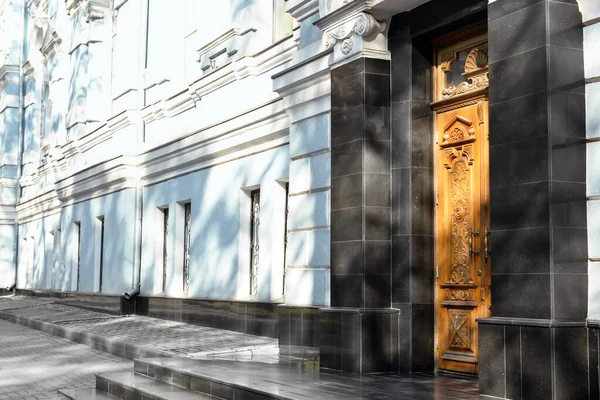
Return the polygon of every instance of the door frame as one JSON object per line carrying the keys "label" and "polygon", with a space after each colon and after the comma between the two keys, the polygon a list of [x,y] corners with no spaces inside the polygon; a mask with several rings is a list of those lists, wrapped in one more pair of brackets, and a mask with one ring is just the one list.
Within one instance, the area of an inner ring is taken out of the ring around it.
{"label": "door frame", "polygon": [[[487,21],[481,21],[452,32],[451,32],[432,40],[433,50],[431,82],[432,86],[432,104],[441,100],[438,96],[438,91],[442,89],[441,84],[443,75],[439,68],[438,57],[443,50],[455,45],[460,45],[463,47],[475,46],[488,41]],[[440,300],[438,277],[438,242],[437,238],[439,209],[437,195],[439,182],[437,178],[438,159],[437,155],[439,150],[438,137],[437,112],[432,108],[432,138],[431,142],[433,161],[433,192],[432,197],[434,200],[433,213],[434,237],[433,244],[434,276],[432,289],[434,293],[434,369],[436,372],[440,371],[439,364],[439,328],[438,312]],[[445,370],[441,370],[448,373],[465,374],[464,373]],[[487,198],[489,201],[489,183],[486,188],[487,192]],[[489,147],[487,152],[488,164],[489,162]],[[489,120],[489,108],[488,110],[488,122]]]}

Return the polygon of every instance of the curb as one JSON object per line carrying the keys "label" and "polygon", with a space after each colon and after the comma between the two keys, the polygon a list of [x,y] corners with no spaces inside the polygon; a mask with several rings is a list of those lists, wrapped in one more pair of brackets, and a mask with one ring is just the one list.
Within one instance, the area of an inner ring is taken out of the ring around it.
{"label": "curb", "polygon": [[25,326],[32,329],[38,330],[57,337],[65,338],[78,343],[86,345],[97,350],[103,351],[126,359],[133,360],[136,358],[151,358],[174,357],[176,354],[172,352],[160,351],[118,339],[112,339],[82,330],[62,326],[27,317],[17,315],[4,311],[0,311],[0,319],[6,320],[13,323]]}

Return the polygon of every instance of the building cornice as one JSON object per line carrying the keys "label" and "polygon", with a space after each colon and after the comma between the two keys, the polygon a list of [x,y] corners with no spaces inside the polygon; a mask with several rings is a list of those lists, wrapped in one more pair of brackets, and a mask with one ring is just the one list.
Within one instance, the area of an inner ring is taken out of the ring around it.
{"label": "building cornice", "polygon": [[313,15],[319,12],[319,0],[287,0],[286,5],[286,12],[292,15],[293,18],[300,22]]}

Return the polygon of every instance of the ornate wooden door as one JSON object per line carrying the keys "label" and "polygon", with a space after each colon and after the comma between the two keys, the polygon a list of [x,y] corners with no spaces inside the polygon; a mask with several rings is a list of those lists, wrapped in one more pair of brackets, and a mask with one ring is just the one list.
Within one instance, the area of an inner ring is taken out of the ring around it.
{"label": "ornate wooden door", "polygon": [[435,241],[436,249],[436,348],[438,369],[478,374],[478,333],[476,319],[489,316],[490,304],[490,274],[488,126],[488,87],[487,46],[484,35],[451,47],[438,51],[435,86],[437,100],[433,105],[435,113],[436,135],[435,141],[436,217]]}

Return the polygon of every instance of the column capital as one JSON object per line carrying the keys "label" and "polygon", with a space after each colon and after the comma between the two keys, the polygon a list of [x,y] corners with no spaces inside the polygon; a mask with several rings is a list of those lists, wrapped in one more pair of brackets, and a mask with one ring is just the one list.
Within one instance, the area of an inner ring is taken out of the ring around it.
{"label": "column capital", "polygon": [[110,9],[110,1],[106,0],[65,0],[67,12],[70,16],[75,16],[78,12],[83,12],[84,15],[87,22],[104,19],[106,10]]}
{"label": "column capital", "polygon": [[346,2],[339,8],[334,10],[316,22],[316,26],[323,31],[323,47],[327,49],[334,48],[333,64],[337,64],[361,57],[385,59],[390,59],[387,42],[387,31],[389,24],[385,19],[378,19],[370,13],[371,4],[367,1]]}

